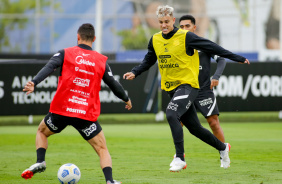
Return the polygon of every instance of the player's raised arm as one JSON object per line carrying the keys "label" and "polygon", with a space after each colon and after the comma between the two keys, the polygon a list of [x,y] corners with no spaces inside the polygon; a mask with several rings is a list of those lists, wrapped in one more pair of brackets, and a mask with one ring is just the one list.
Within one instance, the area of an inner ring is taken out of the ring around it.
{"label": "player's raised arm", "polygon": [[188,32],[186,35],[186,50],[188,50],[195,49],[200,50],[209,54],[217,55],[222,57],[227,58],[233,61],[250,64],[248,59],[247,59],[244,57],[233,53],[228,50],[227,50],[213,42],[209,40],[198,36],[192,32]]}

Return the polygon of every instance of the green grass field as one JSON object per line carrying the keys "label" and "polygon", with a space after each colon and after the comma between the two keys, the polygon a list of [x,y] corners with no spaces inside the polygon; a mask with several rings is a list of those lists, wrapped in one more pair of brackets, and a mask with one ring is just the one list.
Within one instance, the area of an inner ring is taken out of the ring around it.
{"label": "green grass field", "polygon": [[[107,140],[107,144],[111,154],[113,162],[113,173],[114,179],[121,181],[125,184],[177,184],[181,183],[188,184],[192,183],[213,184],[275,184],[282,183],[282,122],[262,123],[263,122],[250,123],[246,122],[236,123],[222,123],[226,139],[232,146],[230,155],[231,163],[231,167],[227,169],[220,168],[219,155],[218,151],[192,136],[186,129],[184,130],[185,140],[186,161],[188,165],[187,169],[177,173],[169,173],[169,165],[174,154],[174,148],[169,127],[166,123],[144,124],[102,124],[103,129]],[[35,162],[36,158],[35,145],[35,134],[38,126],[1,126],[0,129],[0,184],[54,184],[59,183],[57,179],[57,171],[62,164],[67,163],[74,163],[80,168],[82,175],[79,184],[105,184],[104,177],[99,165],[99,160],[97,155],[87,142],[82,139],[75,129],[68,127],[60,134],[49,137],[49,146],[46,157],[47,168],[44,173],[37,174],[30,180],[25,180],[21,178],[21,172]],[[207,123],[203,123],[203,126],[208,127]]]}

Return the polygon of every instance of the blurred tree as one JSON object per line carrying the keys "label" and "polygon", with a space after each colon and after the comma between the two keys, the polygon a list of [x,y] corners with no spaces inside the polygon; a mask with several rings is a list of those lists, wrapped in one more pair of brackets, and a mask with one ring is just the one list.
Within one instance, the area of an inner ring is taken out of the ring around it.
{"label": "blurred tree", "polygon": [[[122,46],[123,46],[125,50],[142,50],[147,49],[148,44],[149,40],[146,37],[144,29],[140,25],[134,30],[131,29],[119,31],[117,34],[122,37]],[[149,28],[150,34],[152,35],[160,31],[159,29]]]}
{"label": "blurred tree", "polygon": [[[36,9],[36,0],[1,0],[0,3],[0,15],[11,15],[16,14],[16,16],[12,18],[0,18],[0,51],[1,53],[3,47],[8,46],[10,46],[10,44],[9,38],[6,33],[15,29],[24,29],[29,20],[29,18],[24,18],[20,17],[20,14],[24,14],[28,11],[34,10],[34,14],[36,12],[35,7]],[[46,7],[51,5],[51,2],[48,0],[40,0],[40,12],[38,13],[44,13],[43,9]],[[54,3],[54,8],[56,9],[60,6],[57,2],[55,5]]]}

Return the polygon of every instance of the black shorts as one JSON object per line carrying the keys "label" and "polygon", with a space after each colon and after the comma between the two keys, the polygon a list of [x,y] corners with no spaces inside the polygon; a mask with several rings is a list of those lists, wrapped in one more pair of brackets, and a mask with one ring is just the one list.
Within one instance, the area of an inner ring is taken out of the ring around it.
{"label": "black shorts", "polygon": [[85,140],[89,140],[94,137],[99,133],[100,133],[102,129],[98,121],[93,122],[91,121],[81,119],[77,118],[64,116],[56,114],[49,112],[44,119],[44,121],[46,125],[52,132],[57,133],[61,132],[66,126],[70,125],[74,127],[81,135]]}
{"label": "black shorts", "polygon": [[[166,112],[171,111],[169,110],[177,112],[177,115],[180,117],[188,110],[193,103],[197,96],[198,96],[198,92],[199,90],[192,87],[188,84],[182,84],[173,90],[168,92],[168,96],[169,95],[171,99],[167,107]],[[195,110],[195,115],[197,115],[196,112]]]}
{"label": "black shorts", "polygon": [[212,90],[208,89],[204,89],[206,90],[200,90],[197,97],[194,102],[194,104],[197,110],[201,112],[202,115],[206,118],[212,115],[219,115],[219,111],[215,96]]}

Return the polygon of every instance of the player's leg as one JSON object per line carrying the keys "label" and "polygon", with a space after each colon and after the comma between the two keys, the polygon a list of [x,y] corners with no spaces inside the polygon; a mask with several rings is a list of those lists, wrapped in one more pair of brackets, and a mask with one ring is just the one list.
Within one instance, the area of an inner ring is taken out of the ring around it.
{"label": "player's leg", "polygon": [[184,159],[184,147],[183,134],[183,130],[180,122],[180,118],[187,110],[193,101],[196,97],[198,93],[198,90],[193,88],[189,85],[180,85],[175,91],[167,107],[166,112],[166,117],[170,127],[174,143],[176,152],[176,156],[173,161],[170,165],[171,166],[170,171],[178,171],[182,169],[186,168],[186,163]]}
{"label": "player's leg", "polygon": [[229,150],[229,145],[227,142],[226,144],[217,139],[212,133],[201,125],[199,120],[197,116],[196,110],[193,104],[188,110],[181,118],[182,123],[186,126],[190,133],[200,139],[204,142],[210,145],[220,151],[220,154],[223,159],[224,163],[224,168],[225,168],[229,167],[230,163],[229,154],[228,156]]}
{"label": "player's leg", "polygon": [[206,119],[213,133],[221,142],[225,142],[224,134],[222,129],[219,123],[218,114],[219,116],[219,110],[218,108],[216,99],[212,90],[210,89],[204,89],[200,90],[198,95],[194,102],[194,104],[196,108]]}
{"label": "player's leg", "polygon": [[201,125],[199,120],[197,116],[196,110],[193,104],[181,118],[182,123],[186,126],[190,133],[218,150],[224,150],[226,146],[225,145],[225,144],[218,140],[209,130],[205,128]]}
{"label": "player's leg", "polygon": [[215,115],[208,116],[206,119],[209,124],[210,127],[213,133],[221,142],[225,143],[224,133],[223,130],[220,125],[218,116],[217,114],[213,114]]}
{"label": "player's leg", "polygon": [[89,142],[89,143],[94,149],[100,158],[100,165],[102,169],[106,167],[112,167],[112,162],[111,157],[108,150],[106,144],[106,140],[103,132],[101,129],[100,133],[91,139],[87,141]]}
{"label": "player's leg", "polygon": [[100,165],[105,177],[106,182],[110,184],[116,184],[121,183],[114,180],[113,181],[112,172],[112,162],[111,157],[106,144],[106,140],[104,134],[100,125],[98,121],[94,122],[78,119],[76,120],[78,121],[73,124],[72,124],[79,132],[86,141],[91,145],[98,155],[100,159]]}
{"label": "player's leg", "polygon": [[21,176],[26,179],[30,179],[36,173],[44,172],[46,168],[46,164],[45,159],[46,151],[48,147],[48,142],[47,138],[51,135],[58,133],[64,129],[65,128],[64,124],[59,124],[61,125],[57,126],[60,118],[51,113],[48,113],[44,119],[41,122],[38,127],[38,129],[36,135],[36,147],[37,159],[36,163],[32,165],[27,169],[23,172]]}

